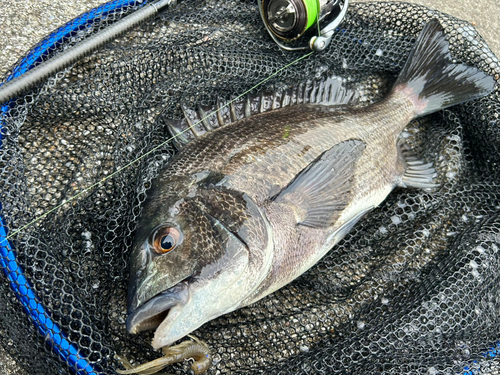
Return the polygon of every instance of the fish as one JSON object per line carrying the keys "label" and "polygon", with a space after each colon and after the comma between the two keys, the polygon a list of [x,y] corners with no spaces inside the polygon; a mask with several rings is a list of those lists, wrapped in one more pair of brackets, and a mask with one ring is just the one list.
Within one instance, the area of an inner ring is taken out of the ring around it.
{"label": "fish", "polygon": [[443,29],[438,20],[431,20],[424,26],[392,88],[382,100],[366,106],[355,105],[354,94],[340,84],[330,96],[343,97],[339,106],[305,101],[258,113],[246,113],[246,117],[207,131],[184,144],[151,184],[137,227],[131,253],[126,329],[132,334],[147,330],[155,330],[151,345],[154,349],[169,346],[211,320],[256,302],[286,285],[311,268],[347,234],[363,216],[381,204],[395,187],[435,189],[436,169],[416,156],[398,137],[410,121],[451,106],[488,95],[496,85],[494,79],[475,67],[453,63]]}

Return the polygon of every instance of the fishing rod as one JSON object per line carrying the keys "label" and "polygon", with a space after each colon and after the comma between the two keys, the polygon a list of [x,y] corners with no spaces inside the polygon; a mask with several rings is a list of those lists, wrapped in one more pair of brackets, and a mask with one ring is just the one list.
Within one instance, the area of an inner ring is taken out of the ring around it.
{"label": "fishing rod", "polygon": [[139,25],[146,20],[153,17],[167,7],[176,3],[176,0],[160,0],[144,7],[125,17],[119,21],[79,43],[69,48],[50,59],[31,69],[22,75],[12,76],[0,88],[0,104],[5,103],[23,93],[57,72],[67,67],[123,34]]}

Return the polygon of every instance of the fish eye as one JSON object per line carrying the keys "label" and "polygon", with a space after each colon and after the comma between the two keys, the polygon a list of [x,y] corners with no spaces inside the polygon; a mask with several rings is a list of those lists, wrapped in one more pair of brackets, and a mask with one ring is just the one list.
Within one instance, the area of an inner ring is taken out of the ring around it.
{"label": "fish eye", "polygon": [[152,239],[152,246],[154,251],[159,254],[164,254],[169,252],[179,245],[182,239],[182,234],[177,228],[164,226],[157,229],[154,233]]}

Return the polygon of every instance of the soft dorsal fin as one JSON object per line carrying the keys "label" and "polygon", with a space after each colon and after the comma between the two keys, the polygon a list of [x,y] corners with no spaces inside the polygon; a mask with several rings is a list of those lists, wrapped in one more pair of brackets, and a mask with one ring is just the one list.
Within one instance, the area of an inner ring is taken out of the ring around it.
{"label": "soft dorsal fin", "polygon": [[322,105],[336,106],[357,105],[359,98],[359,93],[346,87],[343,80],[338,77],[330,77],[319,81],[306,81],[287,89],[268,93],[261,92],[256,95],[249,95],[230,102],[225,102],[218,98],[215,105],[207,107],[197,106],[196,110],[180,105],[184,116],[181,120],[165,120],[169,131],[174,136],[182,134],[175,139],[176,148],[180,148],[194,139],[214,129],[257,114],[295,105],[307,103]]}
{"label": "soft dorsal fin", "polygon": [[326,151],[301,172],[278,194],[271,199],[278,203],[286,203],[295,207],[299,217],[298,224],[313,227],[327,227],[333,224],[350,201],[355,165],[366,146],[364,141],[352,139],[340,143]]}

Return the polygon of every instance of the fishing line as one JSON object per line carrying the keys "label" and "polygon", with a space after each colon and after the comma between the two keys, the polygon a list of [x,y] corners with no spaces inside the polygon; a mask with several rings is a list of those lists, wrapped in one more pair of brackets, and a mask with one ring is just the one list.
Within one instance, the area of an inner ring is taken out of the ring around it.
{"label": "fishing line", "polygon": [[316,15],[316,19],[317,31],[318,35],[316,36],[319,37],[321,36],[321,29],[319,19],[319,15],[320,11],[318,11]]}
{"label": "fishing line", "polygon": [[6,242],[11,238],[34,224],[60,208],[74,200],[85,193],[91,190],[95,187],[105,182],[111,178],[152,153],[164,146],[169,142],[191,129],[203,121],[242,97],[260,86],[282,71],[313,54],[316,51],[312,51],[304,55],[289,63],[272,74],[249,89],[198,121],[181,132],[159,144],[149,151],[138,157],[97,182],[91,185],[75,195],[56,206],[45,213],[34,219],[29,223],[14,231],[6,237],[3,238],[1,243]]}

